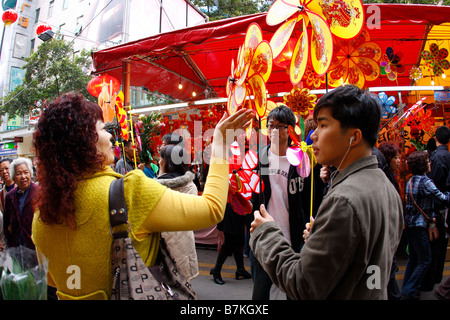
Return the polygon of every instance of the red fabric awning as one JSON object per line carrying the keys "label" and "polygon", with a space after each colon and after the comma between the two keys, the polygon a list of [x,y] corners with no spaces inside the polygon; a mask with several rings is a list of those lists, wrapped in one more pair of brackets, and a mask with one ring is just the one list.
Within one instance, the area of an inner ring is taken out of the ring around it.
{"label": "red fabric awning", "polygon": [[[257,23],[263,31],[263,39],[269,41],[279,26],[267,26],[266,21],[266,12],[217,21],[157,35],[92,53],[95,74],[107,73],[119,79],[122,77],[122,63],[126,60],[130,62],[130,85],[147,87],[150,91],[156,91],[184,101],[190,100],[193,88],[198,93],[196,99],[204,99],[207,90],[213,91],[212,96],[226,97],[225,89],[227,78],[231,72],[231,61],[237,57],[238,48],[243,45],[246,30],[251,23]],[[410,85],[409,70],[420,62],[420,53],[423,49],[428,30],[433,25],[450,21],[450,6],[389,4],[374,4],[380,11],[380,29],[369,29],[371,40],[378,43],[384,53],[387,47],[392,47],[395,53],[403,52],[402,64],[406,65],[406,71],[398,77],[397,81],[390,81],[383,75],[372,82],[366,82],[366,87],[381,86]],[[285,69],[275,66],[267,84],[269,94],[289,91],[293,88]],[[369,4],[365,4],[366,21],[374,18],[372,10],[368,10]],[[177,89],[180,81],[184,86],[183,90]]]}

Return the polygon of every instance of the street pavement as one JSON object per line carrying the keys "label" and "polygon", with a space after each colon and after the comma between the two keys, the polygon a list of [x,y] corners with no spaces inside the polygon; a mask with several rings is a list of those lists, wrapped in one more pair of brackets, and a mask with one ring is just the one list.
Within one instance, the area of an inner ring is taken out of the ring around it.
{"label": "street pavement", "polygon": [[[217,257],[217,251],[215,247],[198,245],[197,251],[199,266],[199,276],[192,280],[192,285],[200,300],[228,300],[232,301],[241,300],[251,300],[253,283],[251,279],[247,279],[235,280],[236,267],[233,256],[228,257],[222,269],[221,275],[226,284],[220,286],[214,282],[212,277],[209,273],[215,262]],[[397,262],[399,270],[396,274],[396,279],[400,289],[401,288],[407,260],[398,257]],[[271,291],[271,300],[286,300],[286,295],[273,285]],[[437,300],[433,293],[433,291],[421,293],[421,300]],[[443,282],[450,276],[450,263],[448,260],[445,264],[444,277]],[[244,257],[245,268],[250,272],[250,261],[248,257]],[[437,283],[434,289],[438,287]]]}

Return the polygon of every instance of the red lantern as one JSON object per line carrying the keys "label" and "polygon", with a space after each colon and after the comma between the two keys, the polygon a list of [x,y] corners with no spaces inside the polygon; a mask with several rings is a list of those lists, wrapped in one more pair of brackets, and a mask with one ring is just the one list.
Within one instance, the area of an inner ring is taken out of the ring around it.
{"label": "red lantern", "polygon": [[39,35],[44,32],[48,30],[52,30],[51,26],[46,23],[43,23],[38,26],[36,30],[36,34]]}
{"label": "red lantern", "polygon": [[6,26],[8,26],[13,23],[17,20],[18,15],[15,10],[9,9],[5,11],[4,11],[2,15],[2,19]]}
{"label": "red lantern", "polygon": [[110,90],[111,83],[112,85],[112,93],[116,93],[119,92],[120,88],[120,83],[118,79],[109,75],[103,75],[94,78],[89,81],[87,85],[87,89],[90,94],[95,97],[98,97],[102,90],[103,84],[105,82],[108,86],[108,90]]}

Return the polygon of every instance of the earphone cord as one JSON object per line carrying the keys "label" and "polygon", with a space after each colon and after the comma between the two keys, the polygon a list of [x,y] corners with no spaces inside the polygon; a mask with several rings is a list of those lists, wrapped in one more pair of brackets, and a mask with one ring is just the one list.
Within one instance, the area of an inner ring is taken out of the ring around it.
{"label": "earphone cord", "polygon": [[351,147],[351,143],[350,143],[346,152],[338,167],[336,171],[331,174],[330,179],[330,188],[332,188],[333,180],[339,171],[340,168],[348,153]]}

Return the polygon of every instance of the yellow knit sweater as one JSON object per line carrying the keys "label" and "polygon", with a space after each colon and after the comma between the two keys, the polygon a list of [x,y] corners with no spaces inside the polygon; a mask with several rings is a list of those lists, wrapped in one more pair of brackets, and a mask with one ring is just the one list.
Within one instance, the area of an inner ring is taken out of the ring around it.
{"label": "yellow knit sweater", "polygon": [[[32,228],[32,238],[38,251],[42,252],[49,261],[49,285],[57,287],[57,294],[60,299],[109,299],[111,292],[111,248],[112,240],[108,210],[108,196],[110,183],[121,176],[109,168],[80,181],[75,193],[75,202],[77,229],[72,231],[66,224],[44,224],[39,217],[39,211],[35,215]],[[160,232],[201,229],[215,224],[222,220],[227,199],[228,185],[228,164],[221,160],[212,160],[204,192],[201,197],[180,193],[166,188],[155,181],[146,177],[141,170],[135,170],[128,173],[124,178],[125,194],[131,231],[130,236],[136,249],[148,266],[154,264],[159,245]]]}

